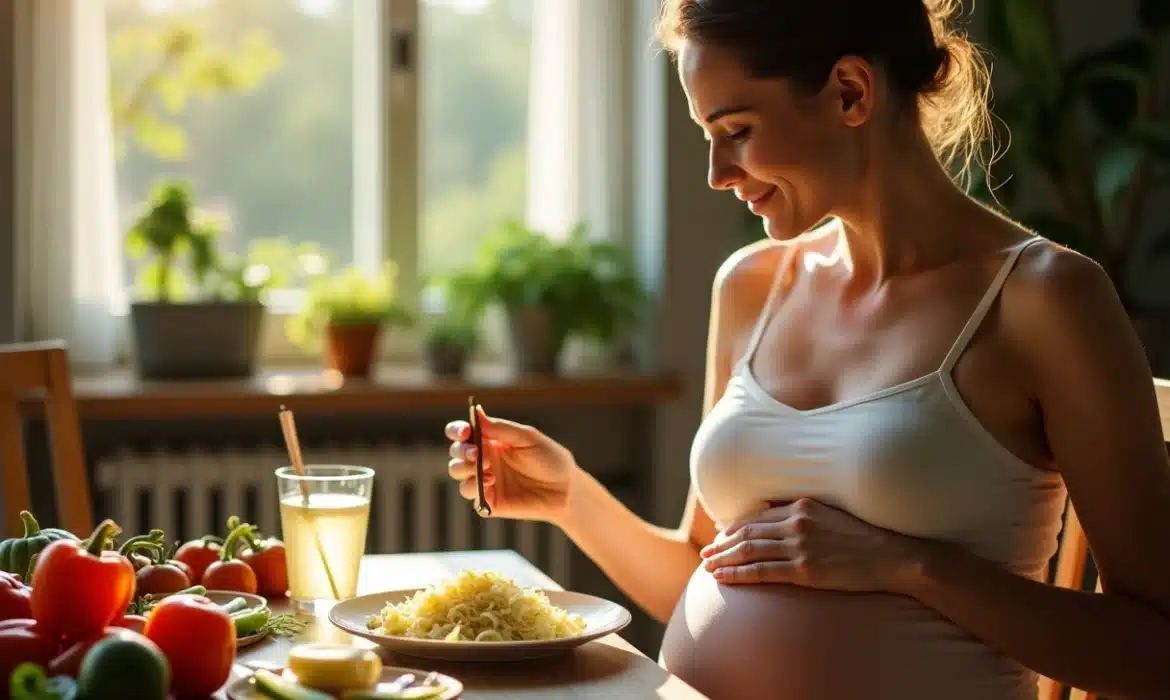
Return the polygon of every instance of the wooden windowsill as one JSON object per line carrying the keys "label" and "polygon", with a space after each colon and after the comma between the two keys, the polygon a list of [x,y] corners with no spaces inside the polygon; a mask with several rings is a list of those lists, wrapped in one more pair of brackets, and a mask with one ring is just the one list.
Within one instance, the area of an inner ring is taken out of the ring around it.
{"label": "wooden windowsill", "polygon": [[[314,367],[264,367],[252,378],[233,380],[190,381],[141,381],[126,369],[97,375],[78,374],[72,382],[80,420],[137,420],[241,416],[274,414],[282,404],[299,413],[365,413],[465,406],[469,395],[492,407],[523,408],[566,408],[588,406],[652,406],[680,395],[681,380],[669,373],[606,372],[570,374],[558,377],[520,377],[501,366],[475,366],[461,379],[435,379],[420,367],[390,365],[378,368],[369,379],[342,379],[339,374]],[[32,397],[23,404],[27,412],[38,413],[40,401]]]}

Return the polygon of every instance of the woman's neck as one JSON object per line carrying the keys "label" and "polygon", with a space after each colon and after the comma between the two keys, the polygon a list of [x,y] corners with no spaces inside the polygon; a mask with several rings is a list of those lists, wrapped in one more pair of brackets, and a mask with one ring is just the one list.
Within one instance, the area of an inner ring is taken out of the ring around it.
{"label": "woman's neck", "polygon": [[940,165],[921,131],[914,131],[870,153],[854,196],[834,213],[843,223],[838,243],[855,282],[865,286],[876,285],[890,277],[909,274],[951,262],[981,243],[966,234],[971,212],[980,208],[958,188]]}

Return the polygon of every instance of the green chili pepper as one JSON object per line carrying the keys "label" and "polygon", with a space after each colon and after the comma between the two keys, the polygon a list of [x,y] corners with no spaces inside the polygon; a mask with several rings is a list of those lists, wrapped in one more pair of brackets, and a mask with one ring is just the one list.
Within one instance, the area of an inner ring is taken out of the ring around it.
{"label": "green chili pepper", "polygon": [[237,637],[246,637],[261,632],[269,621],[271,614],[271,610],[266,606],[254,609],[246,610],[232,615],[232,619],[235,625]]}
{"label": "green chili pepper", "polygon": [[241,597],[236,597],[221,607],[229,614],[234,614],[245,610],[249,607],[247,601]]}
{"label": "green chili pepper", "polygon": [[41,667],[33,663],[23,663],[14,670],[10,679],[10,690],[12,700],[74,700],[76,693],[76,683],[70,678],[63,675],[47,679]]}

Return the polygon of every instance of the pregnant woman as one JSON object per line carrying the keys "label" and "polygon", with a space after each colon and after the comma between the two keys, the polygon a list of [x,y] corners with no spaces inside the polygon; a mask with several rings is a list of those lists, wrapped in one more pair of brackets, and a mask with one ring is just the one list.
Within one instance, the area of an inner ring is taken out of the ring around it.
{"label": "pregnant woman", "polygon": [[[695,122],[710,142],[709,185],[733,192],[763,220],[769,238],[728,258],[714,281],[704,416],[690,455],[691,494],[682,527],[668,531],[642,521],[599,485],[565,448],[532,427],[484,415],[486,497],[498,516],[556,523],[636,603],[667,624],[661,664],[715,700],[1023,700],[1036,698],[1036,673],[1115,698],[1170,698],[1170,471],[1148,364],[1107,275],[1094,263],[980,206],[951,180],[946,164],[969,162],[987,131],[987,71],[974,47],[947,27],[955,2],[931,0],[668,0],[662,11],[660,32],[677,65]],[[1076,506],[1103,578],[1103,594],[1069,591],[1043,583],[1067,499]],[[448,468],[465,498],[476,497],[474,454],[465,421],[446,426],[453,459]]]}

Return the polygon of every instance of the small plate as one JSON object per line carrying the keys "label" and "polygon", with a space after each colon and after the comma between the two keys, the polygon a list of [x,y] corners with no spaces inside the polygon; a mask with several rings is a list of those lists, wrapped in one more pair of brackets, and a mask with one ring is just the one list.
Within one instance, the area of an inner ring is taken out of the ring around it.
{"label": "small plate", "polygon": [[241,592],[217,590],[210,590],[204,595],[214,603],[221,606],[226,604],[237,598],[241,598],[245,599],[248,609],[263,607],[268,606],[268,601],[263,597],[253,594]]}
{"label": "small plate", "polygon": [[[236,598],[244,598],[247,603],[247,610],[268,606],[268,600],[258,595],[240,592],[215,590],[206,592],[205,596],[214,603],[221,606],[225,605]],[[269,636],[269,632],[262,632],[257,634],[237,638],[237,649],[245,648],[258,643]]]}
{"label": "small plate", "polygon": [[[230,700],[271,700],[268,696],[255,689],[251,681],[250,672],[248,677],[238,678],[228,683],[226,689],[227,695]],[[444,693],[434,700],[454,700],[460,697],[464,690],[463,684],[455,678],[439,673],[436,680],[444,687]],[[395,666],[385,666],[379,683],[388,683],[405,674],[413,674],[420,680],[426,677],[430,672],[421,669]],[[282,671],[278,668],[267,669],[279,673],[295,681],[295,677],[286,669]]]}
{"label": "small plate", "polygon": [[258,643],[269,636],[269,632],[263,632],[243,637],[238,637],[236,643],[237,649],[249,647]]}
{"label": "small plate", "polygon": [[366,621],[370,616],[378,613],[388,604],[399,604],[420,590],[416,588],[362,596],[339,603],[330,610],[329,619],[336,626],[349,633],[369,640],[390,651],[415,657],[454,661],[515,661],[539,658],[567,651],[623,629],[632,621],[630,611],[616,603],[583,593],[541,589],[551,604],[581,616],[586,624],[586,632],[575,637],[552,640],[500,642],[449,641],[385,635],[367,628]]}

